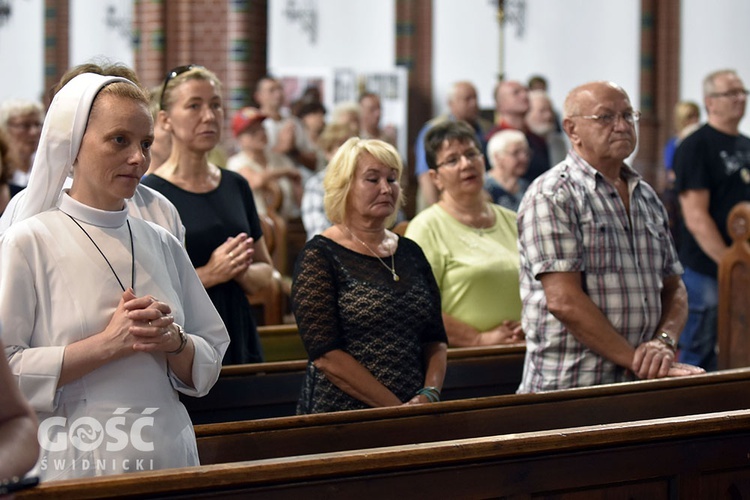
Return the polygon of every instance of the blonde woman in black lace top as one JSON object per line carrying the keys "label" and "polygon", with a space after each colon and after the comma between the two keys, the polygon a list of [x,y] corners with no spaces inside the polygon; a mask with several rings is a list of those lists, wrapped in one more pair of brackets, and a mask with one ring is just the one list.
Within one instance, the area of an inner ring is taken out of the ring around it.
{"label": "blonde woman in black lace top", "polygon": [[393,222],[402,199],[399,183],[402,167],[399,155],[393,147],[383,141],[352,138],[344,144],[330,162],[324,182],[326,214],[334,225],[308,242],[297,261],[292,292],[293,308],[302,338],[310,359],[297,410],[301,414],[433,402],[438,401],[445,373],[447,342],[441,316],[440,295],[429,264],[418,245],[385,229]]}

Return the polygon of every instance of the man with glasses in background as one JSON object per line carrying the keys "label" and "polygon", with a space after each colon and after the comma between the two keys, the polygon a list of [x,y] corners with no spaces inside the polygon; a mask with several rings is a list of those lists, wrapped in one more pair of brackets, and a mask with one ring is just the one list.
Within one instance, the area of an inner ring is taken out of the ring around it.
{"label": "man with glasses in background", "polygon": [[675,346],[687,316],[687,296],[680,277],[682,270],[669,230],[667,214],[655,191],[624,161],[636,148],[636,125],[641,113],[634,111],[625,90],[610,82],[592,82],[573,89],[565,100],[563,127],[572,145],[572,150],[564,161],[542,175],[530,186],[521,203],[518,216],[521,296],[523,302],[522,326],[527,338],[527,350],[522,380],[518,393],[537,392],[642,379],[693,374],[703,370],[675,363]]}
{"label": "man with glasses in background", "polygon": [[750,200],[750,138],[739,133],[739,124],[745,113],[748,92],[735,70],[721,70],[709,74],[703,81],[704,103],[708,117],[707,123],[682,141],[675,154],[674,165],[676,176],[675,188],[678,192],[683,219],[679,257],[685,268],[683,279],[687,288],[689,311],[687,323],[680,339],[680,360],[712,370],[717,369],[718,288],[717,275],[719,262],[731,243],[726,224],[729,212],[738,202]]}

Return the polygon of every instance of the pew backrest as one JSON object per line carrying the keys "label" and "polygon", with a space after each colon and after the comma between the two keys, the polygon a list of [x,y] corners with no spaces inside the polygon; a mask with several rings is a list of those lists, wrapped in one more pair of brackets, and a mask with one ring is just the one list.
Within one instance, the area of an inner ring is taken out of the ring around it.
{"label": "pew backrest", "polygon": [[733,242],[720,262],[718,279],[719,291],[718,332],[718,364],[720,369],[743,367],[750,366],[750,241],[750,202],[743,202],[738,204],[731,210],[727,220],[727,228]]}
{"label": "pew backrest", "polygon": [[[195,425],[201,424],[276,417],[294,415],[305,372],[306,360],[228,366],[223,368],[219,379],[207,396],[199,399],[180,395]],[[514,393],[520,382],[525,350],[524,344],[500,346],[448,349],[448,367],[442,397],[446,400],[453,400],[500,394]]]}
{"label": "pew backrest", "polygon": [[408,498],[481,498],[511,496],[626,497],[696,499],[713,497],[742,498],[748,491],[750,472],[747,451],[750,447],[750,410],[729,412],[463,439],[343,452],[156,471],[43,484],[18,495],[19,499],[50,498],[274,498],[386,498],[395,494]]}
{"label": "pew backrest", "polygon": [[574,389],[536,394],[525,394],[480,398],[413,407],[398,407],[195,426],[202,464],[222,463],[386,446],[570,427],[750,408],[750,368],[682,378],[643,381]]}

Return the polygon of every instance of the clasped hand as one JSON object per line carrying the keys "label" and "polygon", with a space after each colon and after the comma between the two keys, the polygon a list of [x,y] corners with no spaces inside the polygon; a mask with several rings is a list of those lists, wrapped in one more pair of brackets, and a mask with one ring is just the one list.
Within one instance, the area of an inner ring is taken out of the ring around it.
{"label": "clasped hand", "polygon": [[647,379],[682,376],[700,374],[706,372],[702,368],[682,363],[675,362],[675,353],[666,345],[658,340],[652,340],[641,344],[636,348],[631,368],[638,378],[643,379]]}
{"label": "clasped hand", "polygon": [[487,343],[493,345],[504,344],[509,344],[523,342],[525,338],[521,323],[520,321],[505,320],[501,324],[485,333],[490,341]]}
{"label": "clasped hand", "polygon": [[236,278],[244,273],[253,262],[254,248],[254,240],[245,233],[241,233],[236,236],[228,238],[226,242],[221,245],[214,250],[207,265],[211,273],[220,284]]}
{"label": "clasped hand", "polygon": [[155,351],[168,352],[176,350],[179,346],[181,341],[179,333],[176,328],[169,328],[174,322],[170,306],[149,295],[137,297],[130,288],[123,293],[117,308],[104,333],[108,334],[108,338],[123,355],[133,351],[151,352]]}

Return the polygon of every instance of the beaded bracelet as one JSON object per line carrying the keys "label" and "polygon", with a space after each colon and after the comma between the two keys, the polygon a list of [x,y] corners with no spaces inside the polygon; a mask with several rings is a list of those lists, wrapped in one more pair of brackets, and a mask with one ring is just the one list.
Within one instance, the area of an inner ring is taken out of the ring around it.
{"label": "beaded bracelet", "polygon": [[428,386],[422,388],[417,391],[416,395],[424,395],[430,403],[440,402],[440,390],[436,387],[432,386]]}

